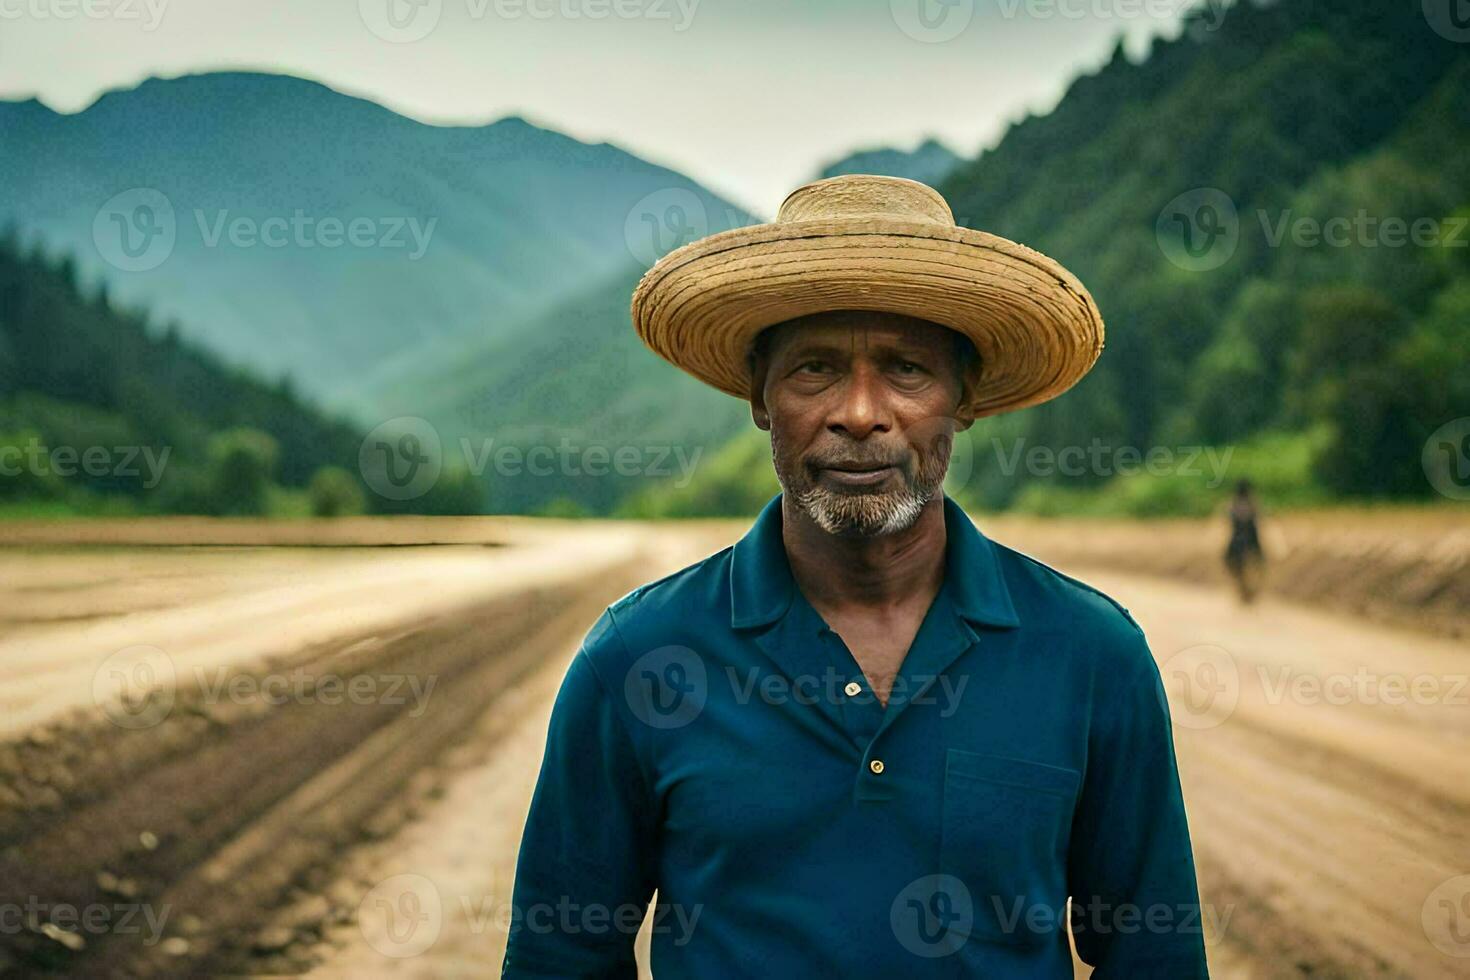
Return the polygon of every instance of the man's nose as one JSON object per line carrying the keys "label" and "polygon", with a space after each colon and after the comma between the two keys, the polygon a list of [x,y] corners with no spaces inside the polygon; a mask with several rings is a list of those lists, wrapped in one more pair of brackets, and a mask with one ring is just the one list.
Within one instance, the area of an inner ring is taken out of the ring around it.
{"label": "man's nose", "polygon": [[837,400],[829,414],[828,429],[861,441],[876,432],[887,432],[892,430],[892,420],[879,373],[869,367],[858,366],[840,387]]}

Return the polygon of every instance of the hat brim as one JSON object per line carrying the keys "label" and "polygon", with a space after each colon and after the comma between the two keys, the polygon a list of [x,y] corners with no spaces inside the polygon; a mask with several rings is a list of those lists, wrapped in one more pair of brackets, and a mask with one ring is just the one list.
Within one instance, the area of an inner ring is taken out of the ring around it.
{"label": "hat brim", "polygon": [[775,223],[736,229],[704,238],[663,256],[642,278],[632,297],[632,320],[641,339],[660,356],[714,387],[740,398],[749,398],[748,348],[756,335],[765,328],[802,315],[845,309],[899,313],[931,321],[967,335],[981,355],[981,373],[962,408],[976,419],[1038,404],[1065,392],[1092,368],[1104,345],[1104,325],[1094,300],[1078,280],[1052,259],[1007,239],[969,229],[932,222],[869,218],[845,218]]}

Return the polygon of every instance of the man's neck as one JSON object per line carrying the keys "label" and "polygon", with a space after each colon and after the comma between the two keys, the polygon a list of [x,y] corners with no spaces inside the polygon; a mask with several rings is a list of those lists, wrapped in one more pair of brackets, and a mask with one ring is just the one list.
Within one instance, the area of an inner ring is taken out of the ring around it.
{"label": "man's neck", "polygon": [[874,537],[846,537],[827,533],[786,497],[782,503],[782,538],[794,578],[806,598],[819,609],[843,610],[864,608],[878,610],[915,603],[926,609],[943,584],[947,540],[943,499],[941,495],[925,506],[918,519],[906,530]]}

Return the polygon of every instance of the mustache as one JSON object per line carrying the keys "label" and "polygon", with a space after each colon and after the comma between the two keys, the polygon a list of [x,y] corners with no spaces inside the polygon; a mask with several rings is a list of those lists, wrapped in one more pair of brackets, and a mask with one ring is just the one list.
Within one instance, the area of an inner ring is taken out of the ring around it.
{"label": "mustache", "polygon": [[878,447],[860,449],[856,446],[816,450],[806,455],[802,462],[811,470],[831,469],[850,470],[870,470],[888,467],[906,469],[913,455],[910,451],[898,448]]}

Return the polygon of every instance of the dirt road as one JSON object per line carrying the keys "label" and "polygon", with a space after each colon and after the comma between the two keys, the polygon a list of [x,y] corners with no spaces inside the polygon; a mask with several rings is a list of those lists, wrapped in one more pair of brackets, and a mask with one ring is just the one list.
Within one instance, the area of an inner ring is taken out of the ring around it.
{"label": "dirt road", "polygon": [[[0,794],[0,911],[39,897],[43,909],[17,936],[12,916],[0,919],[0,967],[93,975],[103,962],[125,975],[213,968],[322,976],[482,977],[496,975],[504,943],[518,837],[537,771],[551,699],[574,646],[601,606],[634,585],[708,554],[740,533],[741,524],[662,527],[467,523],[392,530],[394,548],[371,547],[382,528],[338,529],[329,549],[309,530],[240,528],[239,540],[221,541],[219,526],[185,532],[190,547],[152,548],[126,528],[82,552],[70,541],[31,540],[0,549],[4,618]],[[1470,656],[1465,643],[1271,599],[1243,610],[1222,590],[1091,568],[1066,567],[1126,604],[1146,630],[1168,689],[1217,977],[1450,977],[1470,974]],[[257,684],[205,703],[183,683],[161,719],[154,704],[98,702],[98,669],[120,644],[158,646],[184,679],[221,665]],[[417,678],[437,683],[431,701],[329,703],[319,682],[336,675],[386,681]],[[46,928],[46,903],[129,910],[137,917],[127,938],[114,921],[95,930]],[[303,671],[318,684],[275,703],[259,685],[262,670],[287,678]]]}

